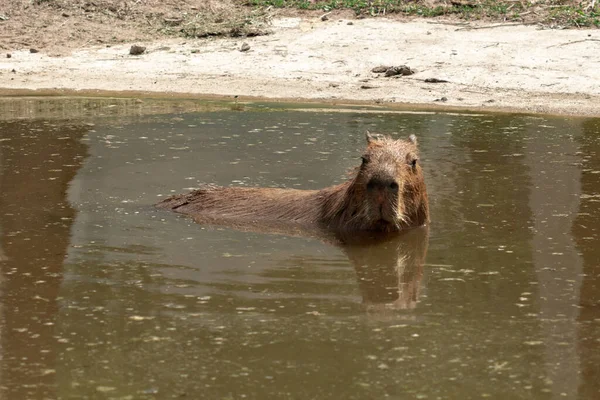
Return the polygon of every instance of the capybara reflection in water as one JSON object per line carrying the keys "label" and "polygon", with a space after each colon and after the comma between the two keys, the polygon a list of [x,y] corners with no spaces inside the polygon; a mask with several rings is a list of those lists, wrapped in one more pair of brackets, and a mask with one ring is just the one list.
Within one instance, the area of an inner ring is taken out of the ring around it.
{"label": "capybara reflection in water", "polygon": [[158,203],[157,207],[193,216],[199,221],[223,225],[294,225],[300,228],[318,228],[336,232],[368,231],[393,232],[426,224],[429,220],[428,201],[422,170],[418,159],[417,138],[412,134],[406,141],[367,134],[367,147],[362,157],[362,164],[353,171],[352,178],[341,184],[318,190],[305,190],[274,188],[255,188],[206,186],[186,194],[172,196]]}

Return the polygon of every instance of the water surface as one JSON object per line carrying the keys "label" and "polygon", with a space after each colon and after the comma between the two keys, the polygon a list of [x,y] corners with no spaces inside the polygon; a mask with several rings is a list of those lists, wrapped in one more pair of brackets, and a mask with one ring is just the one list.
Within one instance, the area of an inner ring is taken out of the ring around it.
{"label": "water surface", "polygon": [[[600,120],[500,114],[406,113],[376,111],[275,108],[264,105],[230,107],[215,103],[180,107],[175,101],[167,107],[113,100],[84,101],[15,99],[1,104],[0,139],[0,392],[5,399],[166,399],[170,398],[211,399],[476,399],[595,399],[600,397],[600,251],[597,246],[600,223]],[[358,164],[366,129],[399,137],[417,133],[431,201],[432,223],[428,232],[421,229],[395,240],[368,246],[344,248],[318,239],[199,226],[189,219],[151,208],[160,198],[210,182],[225,185],[270,186],[315,189],[343,181],[347,170]]]}

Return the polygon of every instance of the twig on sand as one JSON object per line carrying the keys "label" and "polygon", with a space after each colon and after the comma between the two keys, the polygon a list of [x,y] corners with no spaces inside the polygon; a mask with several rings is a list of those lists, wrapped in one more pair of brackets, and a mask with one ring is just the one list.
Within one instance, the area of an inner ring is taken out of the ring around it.
{"label": "twig on sand", "polygon": [[483,26],[470,27],[459,28],[455,31],[468,30],[489,29],[502,27],[513,26],[526,25],[528,24],[520,23],[504,23],[500,24]]}
{"label": "twig on sand", "polygon": [[457,22],[439,21],[427,21],[427,24],[434,24],[445,25],[464,26],[469,26],[469,23],[465,22]]}
{"label": "twig on sand", "polygon": [[547,48],[558,47],[574,44],[589,41],[600,41],[600,39],[588,38],[590,39],[585,39],[568,42],[559,44],[552,45],[547,47]]}

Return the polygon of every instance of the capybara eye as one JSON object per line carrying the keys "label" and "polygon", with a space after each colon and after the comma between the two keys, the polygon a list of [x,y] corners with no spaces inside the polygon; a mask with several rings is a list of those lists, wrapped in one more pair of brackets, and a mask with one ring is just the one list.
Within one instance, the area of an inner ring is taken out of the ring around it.
{"label": "capybara eye", "polygon": [[414,169],[415,168],[417,164],[417,160],[416,158],[411,161],[411,165]]}
{"label": "capybara eye", "polygon": [[369,160],[368,156],[363,156],[361,158],[362,160],[362,164],[366,164],[370,161]]}
{"label": "capybara eye", "polygon": [[390,189],[394,190],[394,191],[398,190],[399,186],[398,183],[394,182],[391,182],[389,185]]}

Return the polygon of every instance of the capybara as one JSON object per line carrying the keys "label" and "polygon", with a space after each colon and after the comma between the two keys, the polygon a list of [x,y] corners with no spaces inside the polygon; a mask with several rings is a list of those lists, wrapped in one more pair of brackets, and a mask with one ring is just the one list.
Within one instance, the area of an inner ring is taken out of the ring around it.
{"label": "capybara", "polygon": [[221,225],[245,226],[272,225],[292,225],[302,228],[316,228],[334,232],[356,232],[361,231],[394,232],[426,224],[429,220],[428,198],[422,170],[418,158],[417,139],[413,134],[407,140],[396,140],[389,137],[372,135],[367,131],[367,147],[362,157],[362,163],[353,171],[351,179],[341,184],[318,190],[305,190],[274,188],[219,187],[208,185],[189,193],[172,196],[158,203],[157,207],[192,216],[198,221]]}

